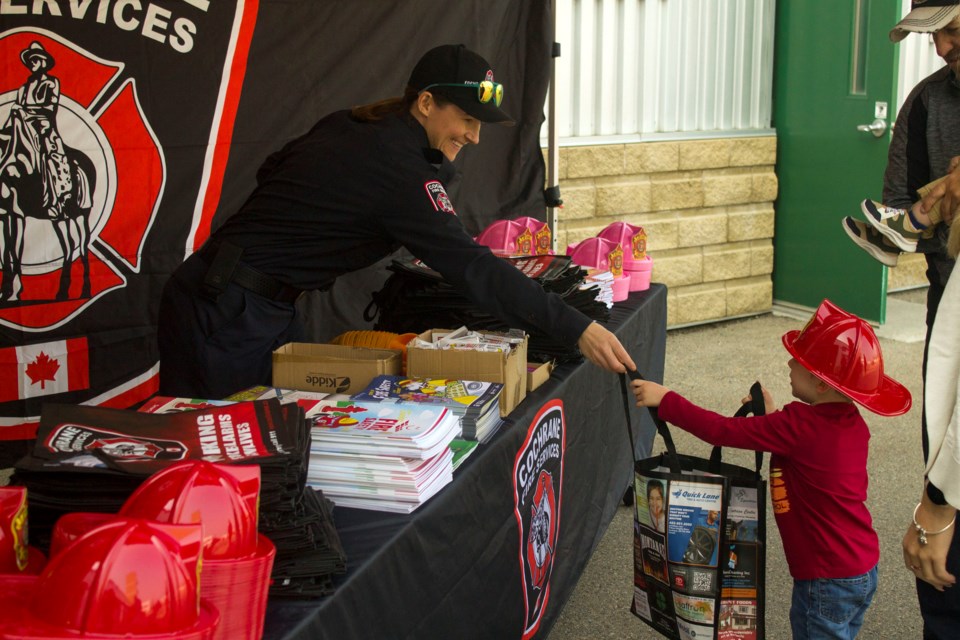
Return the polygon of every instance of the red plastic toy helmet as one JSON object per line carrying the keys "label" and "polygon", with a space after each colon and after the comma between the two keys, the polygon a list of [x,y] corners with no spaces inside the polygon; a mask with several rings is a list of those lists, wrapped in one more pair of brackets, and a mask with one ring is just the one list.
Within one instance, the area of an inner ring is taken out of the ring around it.
{"label": "red plastic toy helmet", "polygon": [[91,531],[99,527],[119,519],[118,514],[95,512],[70,512],[59,517],[53,529],[49,551],[51,559],[60,554],[75,541]]}
{"label": "red plastic toy helmet", "polygon": [[257,520],[260,483],[260,467],[256,465],[231,466],[193,460],[174,464],[148,478],[127,500],[119,512],[121,516],[134,517],[174,524],[188,524],[203,523],[204,559],[238,559],[252,556],[258,551]]}
{"label": "red plastic toy helmet", "polygon": [[0,624],[0,636],[20,638],[99,638],[114,637],[177,640],[204,640],[211,637],[219,621],[218,611],[199,599],[198,585],[202,544],[201,526],[197,525],[165,525],[137,519],[116,519],[89,532],[52,559],[33,583],[10,583],[0,580],[0,595],[10,596],[10,585],[20,585],[20,615]]}
{"label": "red plastic toy helmet", "polygon": [[0,574],[38,574],[47,560],[38,549],[28,546],[27,488],[20,486],[0,486]]}
{"label": "red plastic toy helmet", "polygon": [[0,487],[0,573],[13,573],[25,571],[28,562],[27,517],[27,493],[25,487]]}
{"label": "red plastic toy helmet", "polygon": [[[201,598],[220,612],[220,621],[211,640],[257,640],[262,636],[271,573],[276,552],[274,544],[262,534],[258,536],[258,547],[254,556],[237,559],[209,559],[204,555],[200,589]],[[74,512],[65,514],[59,518],[54,529],[50,550],[52,558],[64,552],[76,541],[92,530],[107,523],[131,519],[115,514]],[[204,549],[209,542],[204,532],[203,541]],[[0,602],[0,620],[3,615],[3,606]],[[7,638],[0,629],[0,639]]]}
{"label": "red plastic toy helmet", "polygon": [[790,331],[783,335],[782,340],[788,352],[809,371],[838,391],[879,415],[892,416],[903,414],[910,409],[912,401],[909,391],[902,385],[883,373],[883,358],[879,341],[868,323],[836,306],[828,300],[824,300],[803,329]]}

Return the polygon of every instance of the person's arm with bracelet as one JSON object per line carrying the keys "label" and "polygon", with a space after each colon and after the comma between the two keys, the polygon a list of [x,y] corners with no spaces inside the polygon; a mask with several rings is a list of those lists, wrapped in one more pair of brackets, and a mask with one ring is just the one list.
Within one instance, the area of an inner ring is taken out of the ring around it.
{"label": "person's arm with bracelet", "polygon": [[956,577],[947,570],[948,555],[955,534],[957,509],[960,502],[960,411],[960,279],[956,269],[945,287],[939,311],[932,329],[927,358],[924,404],[928,442],[924,487],[902,541],[905,566],[919,578],[941,591],[956,584]]}
{"label": "person's arm with bracelet", "polygon": [[956,578],[946,570],[947,555],[954,537],[957,509],[945,502],[938,504],[930,496],[942,493],[928,481],[919,503],[914,510],[913,520],[904,536],[902,544],[905,564],[916,576],[940,590],[953,586],[956,582]]}

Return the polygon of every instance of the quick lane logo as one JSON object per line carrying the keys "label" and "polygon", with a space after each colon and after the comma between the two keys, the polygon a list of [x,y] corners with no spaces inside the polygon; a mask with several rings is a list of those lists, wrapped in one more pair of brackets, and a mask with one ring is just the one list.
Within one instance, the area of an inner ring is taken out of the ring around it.
{"label": "quick lane logo", "polygon": [[515,511],[519,532],[519,556],[525,608],[523,639],[531,638],[536,632],[549,598],[550,577],[552,572],[560,529],[560,514],[563,460],[565,448],[565,424],[562,400],[556,399],[544,405],[529,426],[526,440],[515,458],[513,478]]}

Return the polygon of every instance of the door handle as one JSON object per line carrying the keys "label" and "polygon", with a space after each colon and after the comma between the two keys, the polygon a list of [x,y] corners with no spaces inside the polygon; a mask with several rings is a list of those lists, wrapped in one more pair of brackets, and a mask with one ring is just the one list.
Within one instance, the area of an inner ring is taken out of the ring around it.
{"label": "door handle", "polygon": [[886,129],[886,120],[877,117],[872,123],[859,125],[857,126],[857,130],[859,131],[872,133],[875,137],[882,137]]}

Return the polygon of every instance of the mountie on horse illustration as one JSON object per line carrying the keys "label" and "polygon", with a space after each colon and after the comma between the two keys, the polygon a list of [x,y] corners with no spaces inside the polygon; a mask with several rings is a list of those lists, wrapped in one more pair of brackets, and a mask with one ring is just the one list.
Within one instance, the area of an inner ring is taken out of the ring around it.
{"label": "mountie on horse illustration", "polygon": [[60,81],[49,73],[56,61],[39,42],[33,42],[19,54],[22,62],[32,73],[19,89],[6,121],[0,129],[0,206],[2,281],[0,285],[0,302],[20,301],[24,240],[27,218],[51,222],[59,243],[63,258],[56,300],[68,300],[71,277],[71,266],[75,257],[81,260],[83,268],[83,284],[80,298],[90,297],[90,284],[88,250],[90,239],[89,218],[95,185],[95,169],[91,160],[83,153],[66,145],[57,128],[56,118],[60,97]]}

